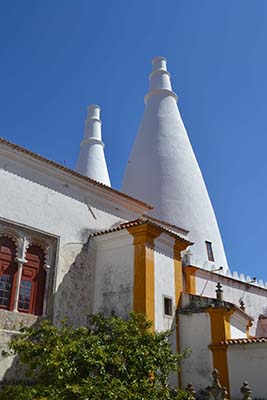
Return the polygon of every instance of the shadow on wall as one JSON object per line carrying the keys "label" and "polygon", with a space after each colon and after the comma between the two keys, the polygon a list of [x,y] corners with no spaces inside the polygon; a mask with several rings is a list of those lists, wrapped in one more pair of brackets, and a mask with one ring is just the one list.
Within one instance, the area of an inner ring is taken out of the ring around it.
{"label": "shadow on wall", "polygon": [[130,280],[125,278],[124,270],[118,273],[118,267],[116,263],[113,259],[112,249],[107,251],[107,256],[100,265],[96,264],[97,249],[93,238],[90,238],[85,245],[69,243],[63,246],[59,255],[59,264],[58,269],[63,277],[62,281],[59,285],[54,300],[54,311],[53,320],[55,324],[59,323],[63,318],[67,317],[75,327],[88,324],[88,316],[96,312],[100,312],[107,315],[113,312],[126,318],[132,308],[132,289]]}
{"label": "shadow on wall", "polygon": [[[85,245],[79,245],[80,249],[77,254],[77,244],[68,245],[64,250],[64,255],[61,256],[60,263],[64,270],[60,272],[60,265],[57,267],[61,274],[65,274],[54,295],[52,303],[54,303],[53,312],[50,311],[46,318],[52,320],[58,324],[65,318],[71,320],[74,326],[86,325],[88,321],[88,316],[93,313],[94,290],[95,270],[95,249],[90,247],[89,239]],[[33,326],[45,318],[26,314],[3,311],[3,316],[1,312],[0,341],[1,351],[6,348],[8,342],[19,330],[21,326]],[[12,357],[3,358],[0,352],[0,379],[3,382],[10,382],[22,379],[23,375],[23,370],[18,361],[18,357]],[[65,263],[72,258],[72,262],[69,264]],[[12,326],[8,323],[12,319]],[[65,265],[70,265],[69,270]],[[4,319],[8,320],[5,323]]]}
{"label": "shadow on wall", "polygon": [[60,274],[59,279],[63,277],[56,290],[54,297],[54,302],[53,323],[58,324],[65,318],[69,319],[74,326],[86,325],[88,321],[88,316],[92,314],[94,310],[94,297],[95,277],[96,249],[91,244],[89,239],[86,244],[70,243],[66,244],[61,248],[59,253],[58,274]]}

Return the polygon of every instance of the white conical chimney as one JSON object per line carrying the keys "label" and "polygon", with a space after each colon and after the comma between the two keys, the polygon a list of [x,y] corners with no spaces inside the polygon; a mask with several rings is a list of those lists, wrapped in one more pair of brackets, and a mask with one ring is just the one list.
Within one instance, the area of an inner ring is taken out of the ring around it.
{"label": "white conical chimney", "polygon": [[84,136],[83,140],[80,145],[80,151],[76,167],[76,170],[83,175],[91,178],[108,186],[111,186],[106,162],[104,152],[104,143],[102,142],[101,127],[102,123],[100,119],[100,107],[97,105],[90,105],[88,108],[88,115],[85,123]]}
{"label": "white conical chimney", "polygon": [[211,264],[228,269],[226,257],[216,219],[203,178],[184,126],[177,105],[177,96],[171,89],[170,75],[166,67],[166,58],[158,57],[152,61],[153,69],[150,75],[150,89],[145,98],[145,111],[125,172],[122,189],[125,192],[155,206],[150,215],[190,231],[189,238],[195,244],[191,247],[192,255],[190,263],[201,267]]}

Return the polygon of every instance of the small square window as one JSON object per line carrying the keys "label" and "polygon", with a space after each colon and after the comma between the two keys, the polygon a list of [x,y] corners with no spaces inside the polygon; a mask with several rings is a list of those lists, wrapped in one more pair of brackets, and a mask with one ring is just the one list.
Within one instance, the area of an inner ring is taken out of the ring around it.
{"label": "small square window", "polygon": [[206,243],[206,246],[208,258],[209,261],[215,261],[213,252],[212,247],[212,243],[208,241],[204,242]]}
{"label": "small square window", "polygon": [[168,297],[164,297],[164,314],[170,316],[174,315],[173,314],[172,305],[172,299]]}

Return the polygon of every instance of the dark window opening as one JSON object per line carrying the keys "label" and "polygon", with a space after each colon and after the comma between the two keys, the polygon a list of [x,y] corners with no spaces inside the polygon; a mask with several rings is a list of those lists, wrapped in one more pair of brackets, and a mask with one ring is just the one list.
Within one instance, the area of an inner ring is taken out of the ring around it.
{"label": "dark window opening", "polygon": [[19,299],[18,308],[20,311],[29,312],[30,310],[31,301],[32,283],[31,281],[23,280],[21,280],[20,290],[19,295]]}
{"label": "dark window opening", "polygon": [[167,297],[164,297],[164,313],[165,315],[172,316],[173,312],[172,314],[172,299]]}
{"label": "dark window opening", "polygon": [[8,308],[10,303],[11,292],[12,288],[12,276],[5,274],[1,276],[0,277],[0,307]]}
{"label": "dark window opening", "polygon": [[212,243],[208,241],[204,242],[206,243],[206,246],[208,258],[209,261],[215,261],[213,252],[212,247]]}

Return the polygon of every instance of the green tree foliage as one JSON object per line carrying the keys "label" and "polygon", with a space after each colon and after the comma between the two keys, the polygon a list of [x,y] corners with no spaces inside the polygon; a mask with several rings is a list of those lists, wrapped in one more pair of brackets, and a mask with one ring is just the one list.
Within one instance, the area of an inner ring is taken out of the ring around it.
{"label": "green tree foliage", "polygon": [[164,400],[181,398],[181,393],[171,389],[168,385],[168,378],[170,373],[176,371],[184,354],[173,354],[168,341],[171,332],[154,333],[151,329],[151,323],[147,321],[143,315],[132,313],[128,321],[116,316],[106,317],[98,314],[91,317],[89,327],[74,328],[65,323],[59,329],[46,320],[36,326],[22,329],[21,333],[10,342],[8,354],[13,353],[18,355],[21,364],[27,367],[27,378],[23,382],[5,385],[0,393],[0,400],[49,400],[110,400]]}

